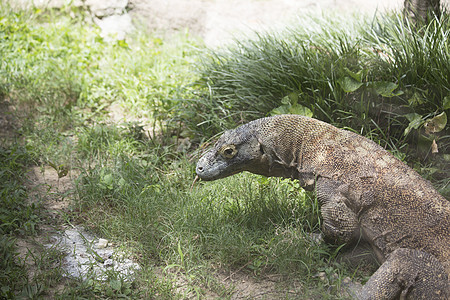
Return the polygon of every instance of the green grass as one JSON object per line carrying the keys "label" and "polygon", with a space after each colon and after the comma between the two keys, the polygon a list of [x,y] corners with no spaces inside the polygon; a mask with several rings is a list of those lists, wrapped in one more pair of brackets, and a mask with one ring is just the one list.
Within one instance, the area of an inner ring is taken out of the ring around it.
{"label": "green grass", "polygon": [[30,157],[24,147],[14,146],[9,148],[0,147],[0,169],[2,170],[0,174],[1,194],[0,219],[1,223],[0,234],[8,234],[16,232],[34,234],[36,220],[39,208],[39,204],[28,205],[26,200],[28,197],[26,187],[21,179],[26,171],[25,166],[29,161]]}
{"label": "green grass", "polygon": [[199,185],[190,191],[193,169],[191,164],[183,160],[161,169],[154,165],[154,159],[121,156],[113,161],[111,166],[91,169],[80,177],[79,188],[78,211],[83,212],[87,224],[92,226],[102,236],[123,242],[137,241],[139,256],[148,258],[154,263],[184,274],[200,286],[204,285],[213,263],[218,262],[226,269],[238,269],[242,267],[256,274],[277,273],[292,278],[302,278],[310,290],[317,280],[311,280],[315,274],[328,268],[331,257],[330,249],[312,242],[307,232],[318,231],[319,216],[317,206],[294,184],[286,180],[270,180],[257,176],[241,175],[218,182]]}
{"label": "green grass", "polygon": [[1,255],[0,264],[0,284],[1,288],[0,293],[1,298],[7,298],[11,297],[16,289],[21,289],[27,277],[25,270],[19,265],[15,259],[15,241],[13,233],[21,233],[23,232],[34,233],[37,213],[36,208],[28,205],[26,201],[27,195],[26,189],[20,179],[24,172],[23,163],[27,160],[27,156],[22,149],[15,148],[9,149],[5,149],[1,146],[0,151],[0,211],[0,251]]}
{"label": "green grass", "polygon": [[[140,286],[123,284],[119,289],[114,277],[111,286],[97,280],[85,281],[68,280],[63,289],[55,291],[54,281],[42,279],[51,276],[63,276],[64,270],[51,264],[55,260],[62,261],[57,253],[50,254],[40,242],[29,243],[36,252],[32,258],[53,266],[48,268],[41,263],[35,278],[28,278],[31,267],[17,252],[15,241],[18,237],[27,240],[48,232],[41,230],[47,223],[58,228],[66,219],[76,223],[82,220],[69,212],[60,212],[61,218],[56,222],[48,219],[46,203],[50,197],[60,199],[66,198],[67,194],[39,194],[40,200],[30,205],[30,189],[27,185],[26,171],[30,165],[53,166],[62,177],[70,170],[86,171],[103,160],[107,166],[115,156],[125,155],[132,156],[144,152],[145,145],[138,141],[146,134],[142,130],[142,123],[125,121],[123,125],[94,125],[104,121],[107,117],[106,109],[112,103],[117,103],[125,112],[124,117],[131,116],[132,120],[141,120],[164,129],[170,140],[161,144],[172,144],[171,133],[180,127],[176,122],[168,122],[173,115],[170,110],[182,95],[190,93],[185,87],[192,78],[189,62],[194,59],[195,42],[184,34],[174,37],[172,41],[164,41],[157,37],[151,37],[138,33],[125,42],[107,43],[99,36],[99,30],[83,20],[87,17],[81,12],[73,8],[74,19],[66,11],[50,10],[13,11],[2,2],[0,13],[0,54],[2,58],[0,65],[0,100],[4,106],[12,105],[11,112],[1,111],[14,116],[15,138],[1,137],[1,219],[2,249],[1,298],[52,296],[56,298],[96,297],[105,298],[124,293],[135,298],[150,298],[160,294],[167,298],[176,297],[170,281],[157,277],[151,267],[144,268],[136,282],[141,282]],[[110,183],[106,177],[103,192],[110,192]],[[172,153],[165,157],[157,157],[161,161],[173,160]],[[132,286],[133,294],[127,293]]]}
{"label": "green grass", "polygon": [[[33,152],[18,144],[13,144],[6,147],[0,146],[0,273],[0,299],[13,299],[17,297],[27,299],[36,299],[43,294],[46,288],[54,286],[61,281],[64,272],[61,267],[63,255],[60,251],[54,248],[49,249],[34,239],[39,233],[42,226],[48,222],[48,216],[44,213],[45,207],[43,199],[49,195],[32,195],[25,180],[28,165],[33,162]],[[27,245],[28,249],[20,248],[20,245]],[[25,243],[17,243],[20,241],[28,241]],[[29,272],[33,268],[33,276]]]}
{"label": "green grass", "polygon": [[[0,16],[0,37],[2,41],[0,48],[2,59],[0,67],[0,95],[7,95],[20,103],[27,109],[24,117],[32,118],[31,126],[36,126],[38,131],[49,123],[61,131],[66,131],[95,120],[100,120],[105,117],[106,108],[112,103],[116,103],[136,119],[144,119],[153,125],[163,126],[168,124],[167,119],[174,117],[170,110],[184,97],[193,91],[188,86],[192,79],[191,64],[195,58],[196,43],[185,34],[180,34],[171,40],[165,41],[157,37],[149,37],[139,32],[126,41],[107,43],[99,35],[99,29],[83,20],[88,17],[74,8],[74,19],[66,13],[55,10],[45,11],[38,10],[13,12],[4,5]],[[36,110],[39,111],[38,120],[34,120]]]}
{"label": "green grass", "polygon": [[[157,267],[187,279],[189,289],[210,289],[225,297],[230,292],[210,274],[217,263],[226,269],[239,269],[245,266],[245,270],[258,275],[272,273],[277,273],[289,278],[303,278],[304,292],[316,291],[313,285],[320,284],[314,275],[325,270],[332,274],[332,270],[344,270],[342,265],[329,266],[334,254],[331,248],[312,242],[309,232],[318,232],[320,222],[317,203],[302,191],[296,183],[286,180],[269,180],[263,177],[244,174],[218,182],[195,185],[191,191],[193,179],[193,165],[181,156],[176,157],[171,149],[152,145],[153,141],[136,139],[128,130],[106,125],[100,125],[78,133],[77,152],[95,160],[95,165],[85,169],[77,180],[77,199],[74,207],[75,219],[81,218],[86,226],[101,236],[130,246],[146,268]],[[143,293],[149,293],[145,287],[141,287]],[[333,292],[338,293],[337,287],[333,286]]]}
{"label": "green grass", "polygon": [[[232,272],[248,274],[259,279],[276,274],[287,280],[286,291],[296,286],[297,295],[287,294],[287,298],[337,299],[346,297],[341,292],[341,282],[346,276],[364,281],[368,273],[337,262],[339,247],[315,243],[311,234],[320,232],[319,208],[314,195],[301,190],[296,182],[243,174],[215,182],[200,182],[193,185],[198,144],[224,129],[257,117],[283,112],[310,113],[331,123],[363,133],[404,158],[418,140],[427,147],[434,138],[443,154],[449,146],[448,126],[431,134],[424,132],[424,122],[431,120],[440,126],[435,116],[449,109],[448,54],[448,18],[443,18],[416,34],[395,15],[369,23],[358,19],[341,20],[321,17],[307,19],[308,27],[296,27],[281,33],[260,34],[256,39],[239,41],[225,49],[214,51],[201,49],[200,42],[186,34],[164,39],[140,32],[120,42],[106,42],[100,37],[98,29],[86,21],[86,15],[76,9],[16,11],[0,4],[0,102],[12,104],[16,130],[14,138],[0,138],[0,196],[1,298],[27,297],[75,298],[144,298],[183,299],[188,294],[203,297],[210,292],[229,299],[233,288],[224,284],[218,274]],[[31,265],[19,255],[15,240],[31,240],[46,233],[44,226],[78,224],[126,249],[142,267],[133,281],[125,281],[120,274],[112,272],[106,281],[63,279],[64,271],[60,265],[62,254],[56,249],[48,250],[37,240],[28,257],[39,270],[32,279],[27,276]],[[27,169],[34,165],[54,167],[63,178],[69,170],[77,173],[73,189],[63,193],[42,192],[30,203],[31,190],[26,180]],[[428,157],[415,169],[448,187],[448,169],[436,167],[436,162]],[[55,220],[48,218],[46,203],[51,199],[71,198],[71,206]],[[121,108],[124,119],[120,124],[112,123],[107,115],[113,103]],[[448,157],[440,154],[434,158],[448,165]],[[201,60],[199,73],[194,72],[194,65]],[[182,280],[184,288],[177,290]]]}

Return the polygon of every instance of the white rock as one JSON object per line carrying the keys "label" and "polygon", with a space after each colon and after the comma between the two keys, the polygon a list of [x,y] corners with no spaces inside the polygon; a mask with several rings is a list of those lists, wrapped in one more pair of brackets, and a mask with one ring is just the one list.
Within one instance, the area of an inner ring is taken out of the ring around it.
{"label": "white rock", "polygon": [[94,246],[98,249],[101,249],[106,248],[108,244],[108,240],[100,238],[96,245]]}
{"label": "white rock", "polygon": [[[135,271],[140,269],[139,265],[128,258],[126,254],[111,248],[105,248],[108,244],[108,240],[99,238],[97,243],[93,242],[98,239],[88,233],[81,227],[77,227],[72,229],[68,229],[53,238],[53,243],[46,246],[50,248],[55,247],[67,253],[63,263],[68,276],[85,279],[93,275],[98,280],[107,280],[107,272],[111,270],[118,272],[125,276],[127,280],[133,280],[133,275]],[[99,257],[103,259],[99,261]]]}

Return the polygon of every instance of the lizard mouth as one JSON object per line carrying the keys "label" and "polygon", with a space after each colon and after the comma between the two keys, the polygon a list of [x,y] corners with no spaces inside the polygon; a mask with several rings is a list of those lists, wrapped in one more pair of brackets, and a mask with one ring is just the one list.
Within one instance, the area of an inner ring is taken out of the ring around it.
{"label": "lizard mouth", "polygon": [[207,156],[200,158],[197,164],[196,168],[196,172],[200,179],[207,181],[210,181],[223,178],[239,173],[240,170],[233,170],[230,166],[229,162],[223,161],[217,161],[217,160],[212,163],[210,163]]}
{"label": "lizard mouth", "polygon": [[223,171],[225,169],[225,165],[223,164],[217,164],[213,166],[205,166],[200,163],[200,162],[197,164],[196,171],[197,175],[203,180],[209,181],[214,180],[225,177],[230,175],[228,175],[224,176]]}

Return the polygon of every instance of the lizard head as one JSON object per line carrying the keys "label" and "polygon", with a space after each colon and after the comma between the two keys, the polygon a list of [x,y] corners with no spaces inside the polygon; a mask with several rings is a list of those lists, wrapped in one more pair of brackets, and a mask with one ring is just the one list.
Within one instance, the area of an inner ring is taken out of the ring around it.
{"label": "lizard head", "polygon": [[264,175],[268,164],[264,162],[265,157],[263,149],[258,139],[255,129],[254,122],[250,122],[233,130],[226,131],[219,139],[212,149],[205,153],[200,159],[197,164],[196,171],[199,177],[204,180],[215,180],[233,175],[243,171],[250,171],[250,172]]}

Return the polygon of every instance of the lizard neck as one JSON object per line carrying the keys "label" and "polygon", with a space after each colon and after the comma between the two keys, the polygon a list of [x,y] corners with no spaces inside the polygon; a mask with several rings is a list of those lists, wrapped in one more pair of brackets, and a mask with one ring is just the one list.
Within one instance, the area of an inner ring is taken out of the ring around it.
{"label": "lizard neck", "polygon": [[306,117],[289,115],[282,115],[273,118],[269,118],[258,128],[258,139],[262,146],[265,158],[269,166],[268,176],[282,177],[296,179],[303,181],[310,181],[317,173],[317,166],[320,166],[320,161],[325,161],[327,154],[329,141],[334,141],[340,133],[339,129],[320,121]]}

